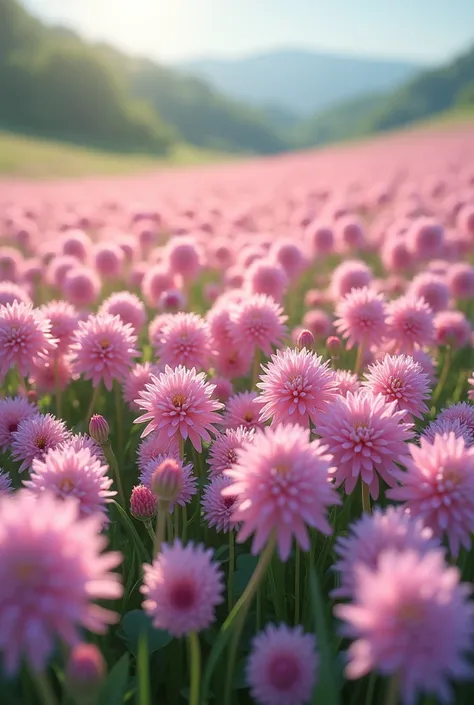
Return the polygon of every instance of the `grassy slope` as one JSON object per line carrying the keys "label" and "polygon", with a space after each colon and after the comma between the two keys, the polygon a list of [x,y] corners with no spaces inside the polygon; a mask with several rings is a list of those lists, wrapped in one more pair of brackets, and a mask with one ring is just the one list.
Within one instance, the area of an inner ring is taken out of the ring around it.
{"label": "grassy slope", "polygon": [[116,154],[76,146],[54,141],[18,135],[6,132],[0,132],[0,175],[31,178],[69,177],[99,174],[123,174],[143,171],[165,166],[197,164],[221,159],[225,156],[215,152],[202,150],[188,145],[178,145],[168,157],[161,160],[143,155]]}

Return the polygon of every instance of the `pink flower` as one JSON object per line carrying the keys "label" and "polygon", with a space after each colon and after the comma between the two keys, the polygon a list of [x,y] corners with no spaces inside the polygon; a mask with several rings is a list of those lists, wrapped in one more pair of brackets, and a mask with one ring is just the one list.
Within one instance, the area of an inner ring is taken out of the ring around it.
{"label": "pink flower", "polygon": [[9,494],[13,490],[11,477],[9,473],[5,471],[0,468],[0,497],[4,495]]}
{"label": "pink flower", "polygon": [[340,574],[340,586],[331,594],[335,597],[353,598],[356,581],[356,572],[359,566],[363,565],[375,570],[382,552],[389,549],[394,551],[415,550],[422,554],[439,546],[438,541],[432,538],[432,531],[423,524],[422,520],[401,508],[388,507],[385,511],[376,507],[372,515],[364,513],[361,518],[350,526],[348,536],[338,536],[334,549],[338,559],[332,568]]}
{"label": "pink flower", "polygon": [[140,521],[150,521],[156,515],[158,502],[157,498],[151,491],[151,490],[143,485],[137,485],[132,490],[130,498],[130,512],[134,518]]}
{"label": "pink flower", "polygon": [[435,435],[432,443],[421,436],[420,447],[410,443],[411,458],[405,461],[406,471],[399,470],[394,474],[401,486],[390,490],[388,494],[392,499],[403,502],[413,515],[421,518],[433,531],[436,537],[447,536],[452,555],[457,556],[461,546],[469,550],[471,546],[471,535],[474,531],[474,448],[466,446],[464,439],[451,433],[443,436]]}
{"label": "pink flower", "polygon": [[66,690],[70,693],[74,693],[74,697],[79,701],[87,702],[87,700],[93,699],[99,695],[101,685],[105,680],[107,673],[107,666],[104,657],[96,644],[81,643],[74,646],[67,658],[65,677]]}
{"label": "pink flower", "polygon": [[0,374],[3,378],[10,368],[17,367],[19,374],[25,377],[29,374],[36,359],[46,357],[56,346],[56,340],[50,335],[51,325],[38,309],[33,309],[32,305],[14,301],[15,303],[0,307]]}
{"label": "pink flower", "polygon": [[168,455],[176,458],[179,454],[179,449],[178,442],[175,440],[170,443],[168,437],[164,437],[160,434],[152,433],[141,440],[139,444],[137,453],[138,457],[137,462],[139,470],[143,471],[147,465],[152,460],[156,460],[159,456]]}
{"label": "pink flower", "polygon": [[464,314],[459,311],[443,311],[436,314],[434,321],[436,341],[438,345],[445,346],[450,346],[456,349],[464,347],[471,344],[472,330],[470,323]]}
{"label": "pink flower", "polygon": [[102,553],[108,541],[101,533],[101,520],[99,516],[80,519],[78,503],[72,499],[60,500],[47,493],[38,498],[26,489],[0,499],[0,620],[2,624],[0,635],[0,650],[3,654],[3,664],[8,674],[18,673],[22,658],[36,671],[43,670],[53,652],[57,638],[70,647],[81,641],[80,629],[84,628],[93,632],[104,633],[108,625],[118,620],[116,614],[92,602],[120,598],[122,594],[119,576],[111,571],[121,562],[121,554],[114,552]]}
{"label": "pink flower", "polygon": [[226,402],[230,398],[234,392],[232,382],[228,379],[224,377],[213,377],[211,382],[215,385],[214,396],[215,398],[222,402]]}
{"label": "pink flower", "polygon": [[0,446],[4,452],[8,449],[13,441],[13,433],[17,430],[20,423],[24,420],[38,414],[38,410],[36,406],[32,404],[24,397],[18,396],[14,397],[6,397],[0,400]]}
{"label": "pink flower", "polygon": [[73,337],[78,325],[79,320],[79,316],[75,308],[70,304],[62,300],[57,301],[53,300],[42,306],[40,310],[44,317],[50,321],[51,325],[51,334],[57,341],[57,346],[54,352],[57,355],[65,354],[73,340]]}
{"label": "pink flower", "polygon": [[451,420],[449,421],[458,420],[470,428],[474,433],[474,405],[470,404],[467,402],[460,402],[440,411],[437,417],[439,421]]}
{"label": "pink flower", "polygon": [[237,451],[248,443],[252,443],[254,439],[254,429],[240,426],[236,428],[228,428],[223,434],[219,434],[209,448],[208,465],[209,463],[209,475],[211,479],[221,475],[223,471],[229,469],[236,463],[238,458]]}
{"label": "pink flower", "polygon": [[420,418],[429,410],[425,401],[430,398],[431,392],[428,376],[422,370],[421,366],[414,361],[412,357],[401,355],[392,356],[387,354],[384,358],[369,367],[363,386],[375,394],[382,394],[388,402],[396,402],[397,410],[404,410],[413,416]]}
{"label": "pink flower", "polygon": [[181,365],[190,369],[194,368],[202,370],[207,368],[210,354],[209,331],[206,321],[197,314],[180,312],[174,315],[169,315],[163,326],[159,340],[156,346],[157,354],[161,363],[175,367]]}
{"label": "pink flower", "polygon": [[107,390],[111,390],[114,380],[121,381],[125,379],[132,364],[133,358],[139,355],[139,351],[135,347],[137,340],[130,325],[123,323],[119,317],[108,314],[92,315],[85,321],[80,322],[75,337],[75,341],[71,347],[73,371],[87,379],[91,379],[95,388],[102,380]]}
{"label": "pink flower", "polygon": [[[470,389],[468,392],[468,397],[471,401],[474,400],[474,389]],[[469,383],[471,387],[474,387],[474,375],[468,379],[468,383]]]}
{"label": "pink flower", "polygon": [[396,411],[396,402],[387,403],[383,395],[375,395],[366,389],[353,394],[349,391],[346,397],[339,396],[329,406],[316,429],[322,443],[328,446],[328,452],[332,454],[336,468],[334,475],[336,488],[344,484],[347,495],[353,491],[359,477],[368,485],[373,499],[377,499],[379,494],[379,476],[392,488],[396,483],[393,476],[396,470],[396,463],[403,462],[408,455],[406,441],[412,437],[412,424],[404,423],[405,411]]}
{"label": "pink flower", "polygon": [[124,324],[130,324],[134,331],[135,335],[139,335],[146,322],[147,317],[145,307],[142,301],[133,293],[126,291],[119,291],[113,293],[106,299],[102,303],[98,311],[98,315],[109,314],[113,316],[119,316]]}
{"label": "pink flower", "polygon": [[444,230],[442,225],[431,219],[424,217],[420,217],[414,221],[407,235],[407,239],[415,256],[420,260],[434,259],[440,254],[444,238]]}
{"label": "pink flower", "polygon": [[79,504],[79,511],[81,518],[98,513],[103,523],[108,522],[106,505],[117,492],[109,490],[114,482],[107,476],[108,466],[86,448],[78,452],[70,444],[50,450],[40,458],[33,459],[30,479],[23,482],[24,486],[34,493],[39,494],[49,492],[61,499],[68,497],[75,497]]}
{"label": "pink flower", "polygon": [[155,351],[155,353],[159,345],[163,328],[167,322],[170,315],[169,313],[162,313],[164,314],[159,314],[153,318],[148,327],[148,336],[151,344]]}
{"label": "pink flower", "polygon": [[217,373],[228,379],[235,379],[247,376],[250,370],[252,362],[252,353],[247,349],[240,349],[231,344],[230,347],[226,345],[221,347],[217,347],[212,356],[212,364]]}
{"label": "pink flower", "polygon": [[255,401],[259,397],[256,392],[251,391],[238,393],[230,397],[227,402],[222,418],[222,426],[225,428],[237,428],[241,426],[249,429],[254,428],[263,428],[263,424],[259,419],[259,409]]}
{"label": "pink flower", "polygon": [[474,266],[466,262],[460,262],[450,266],[447,275],[447,282],[453,297],[459,300],[474,298]]}
{"label": "pink flower", "polygon": [[155,628],[164,629],[177,638],[192,632],[197,632],[209,627],[215,619],[215,609],[223,600],[223,575],[217,564],[212,562],[213,551],[205,548],[202,544],[195,545],[191,543],[185,546],[178,539],[171,545],[164,544],[159,555],[151,565],[144,564],[144,581],[140,590],[145,597],[143,607],[152,620]]}
{"label": "pink flower", "polygon": [[463,438],[467,447],[474,445],[474,430],[458,419],[443,418],[441,419],[437,418],[428,424],[423,430],[421,434],[431,445],[434,441],[435,435],[443,436],[453,432],[457,439],[458,438]]}
{"label": "pink flower", "polygon": [[276,301],[280,302],[288,286],[288,279],[287,275],[282,267],[267,259],[258,259],[251,264],[246,273],[244,283],[244,287],[254,294],[263,294],[271,297]]}
{"label": "pink flower", "polygon": [[56,389],[65,390],[71,381],[78,378],[73,375],[69,357],[65,356],[51,356],[41,360],[37,360],[31,371],[30,382],[35,387],[36,391],[42,394],[52,394]]}
{"label": "pink flower", "polygon": [[357,375],[347,370],[340,369],[335,371],[335,375],[336,389],[338,393],[343,396],[346,396],[348,392],[356,393],[361,387],[361,383]]}
{"label": "pink flower", "polygon": [[317,441],[309,442],[309,431],[297,425],[281,425],[274,428],[267,428],[256,433],[253,443],[247,444],[238,451],[238,462],[223,474],[233,479],[234,483],[223,490],[223,496],[237,496],[232,515],[233,524],[242,524],[238,536],[240,542],[247,540],[250,535],[254,534],[252,553],[257,554],[269,539],[275,532],[281,560],[286,561],[290,554],[293,536],[304,551],[309,550],[310,542],[307,527],[312,527],[327,535],[333,533],[327,519],[328,506],[340,504],[340,500],[330,481],[332,457],[325,454],[326,449]]}
{"label": "pink flower", "polygon": [[387,338],[392,342],[396,352],[401,353],[411,353],[415,347],[430,346],[434,341],[435,330],[433,313],[427,303],[422,299],[415,299],[409,296],[404,296],[388,304],[387,331]]}
{"label": "pink flower", "polygon": [[308,427],[310,421],[316,424],[319,416],[336,394],[336,385],[333,371],[329,369],[329,362],[323,362],[321,357],[304,349],[300,351],[292,349],[286,349],[273,355],[267,367],[263,366],[263,373],[260,377],[261,382],[256,385],[262,391],[256,402],[261,405],[260,419],[263,423],[272,418],[272,425],[280,423],[296,423]]}
{"label": "pink flower", "polygon": [[265,355],[270,356],[272,351],[272,346],[279,345],[286,332],[285,322],[287,318],[283,313],[283,309],[271,298],[262,294],[254,294],[245,299],[241,304],[235,307],[234,318],[235,327],[231,330],[231,336],[236,347],[253,353],[255,349],[261,350]]}
{"label": "pink flower", "polygon": [[172,238],[169,242],[167,248],[167,255],[170,268],[173,273],[181,275],[186,280],[194,280],[198,275],[201,269],[201,259],[199,249],[194,239],[181,237],[179,238]]}
{"label": "pink flower", "polygon": [[81,433],[77,434],[70,434],[66,440],[60,443],[57,447],[59,449],[71,448],[76,453],[80,453],[83,449],[87,449],[90,453],[103,463],[105,463],[105,457],[101,445],[93,438],[86,434]]}
{"label": "pink flower", "polygon": [[332,273],[331,280],[331,293],[334,300],[341,299],[350,293],[352,289],[362,289],[370,286],[373,278],[372,272],[365,262],[358,260],[346,260],[335,268]]}
{"label": "pink flower", "polygon": [[386,334],[386,308],[383,295],[365,287],[361,289],[354,289],[339,302],[336,308],[337,319],[334,324],[337,330],[347,341],[346,348],[350,349],[356,345],[367,347],[378,346]]}
{"label": "pink flower", "polygon": [[224,406],[212,398],[214,386],[206,382],[204,373],[197,373],[195,369],[188,370],[181,366],[174,369],[166,366],[165,372],[152,377],[152,381],[140,395],[136,402],[146,413],[136,419],[135,423],[149,422],[141,436],[143,437],[155,430],[162,438],[174,439],[189,438],[197,451],[201,452],[201,440],[208,442],[212,439],[209,432],[216,433],[215,425],[220,421],[217,412]]}
{"label": "pink flower", "polygon": [[405,705],[415,705],[420,691],[434,693],[443,702],[450,702],[452,695],[448,680],[469,677],[473,670],[463,656],[471,650],[473,631],[472,607],[469,600],[470,588],[459,583],[460,573],[455,567],[446,567],[441,553],[436,550],[423,555],[413,550],[398,552],[387,550],[380,555],[376,570],[363,564],[358,567],[354,605],[337,605],[334,614],[345,622],[343,634],[355,640],[348,651],[349,661],[345,674],[350,678],[360,678],[374,669],[386,675],[396,675],[399,680],[402,700]]}
{"label": "pink flower", "polygon": [[82,308],[91,306],[98,300],[101,289],[101,280],[93,269],[85,266],[77,266],[69,269],[66,274],[62,286],[62,292],[68,302],[74,305]]}
{"label": "pink flower", "polygon": [[121,273],[124,254],[119,246],[112,242],[107,244],[99,243],[95,246],[93,256],[93,261],[96,269],[102,278],[107,279],[114,279],[119,277]]}
{"label": "pink flower", "polygon": [[436,275],[429,272],[422,272],[413,279],[408,289],[408,294],[415,299],[423,298],[435,314],[448,308],[450,296],[449,288],[442,277]]}
{"label": "pink flower", "polygon": [[192,498],[197,492],[197,478],[194,473],[192,464],[183,464],[179,458],[172,454],[164,455],[158,456],[150,461],[142,470],[139,477],[141,483],[153,491],[155,491],[153,483],[154,473],[159,466],[167,460],[171,458],[173,462],[178,464],[181,477],[180,485],[176,497],[169,502],[169,512],[172,513],[176,504],[184,506],[190,502]]}
{"label": "pink flower", "polygon": [[141,292],[146,302],[151,306],[157,306],[161,295],[167,290],[175,288],[175,277],[170,272],[168,268],[162,264],[157,264],[150,267],[145,273],[141,282]]}
{"label": "pink flower", "polygon": [[223,489],[230,486],[233,482],[231,478],[220,475],[214,477],[204,490],[201,503],[204,518],[210,527],[215,527],[217,532],[228,533],[232,528],[232,512],[236,497],[231,495],[223,497],[222,492]]}
{"label": "pink flower", "polygon": [[141,364],[137,363],[129,370],[123,384],[123,395],[124,399],[131,411],[135,411],[139,410],[139,405],[135,402],[141,391],[145,389],[146,384],[151,382],[152,375],[156,370],[152,364],[148,362]]}
{"label": "pink flower", "polygon": [[281,240],[274,243],[270,250],[270,257],[275,259],[285,271],[289,280],[295,280],[302,272],[305,268],[307,263],[306,258],[301,248],[296,244],[290,240]]}
{"label": "pink flower", "polygon": [[19,303],[23,303],[26,305],[32,305],[32,301],[26,292],[24,288],[11,281],[0,281],[0,305],[3,306],[7,304],[13,304],[15,300]]}
{"label": "pink flower", "polygon": [[261,705],[303,705],[310,700],[316,680],[319,662],[316,652],[316,640],[313,635],[304,634],[301,625],[291,628],[284,624],[277,626],[270,624],[254,638],[246,669],[246,679],[250,687],[252,698]]}
{"label": "pink flower", "polygon": [[319,340],[327,338],[331,334],[333,325],[331,318],[325,311],[318,309],[313,309],[304,314],[302,324],[311,332],[315,339]]}
{"label": "pink flower", "polygon": [[41,459],[50,450],[69,439],[70,434],[67,430],[64,422],[49,414],[44,415],[37,413],[20,422],[16,431],[12,433],[13,440],[11,446],[12,456],[15,462],[22,461],[19,470],[20,473],[27,469],[31,468],[34,459],[37,458]]}

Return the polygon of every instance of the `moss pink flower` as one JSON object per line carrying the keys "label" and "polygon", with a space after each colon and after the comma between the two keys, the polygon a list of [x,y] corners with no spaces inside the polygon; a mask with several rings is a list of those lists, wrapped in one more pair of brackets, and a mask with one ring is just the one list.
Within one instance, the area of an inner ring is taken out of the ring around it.
{"label": "moss pink flower", "polygon": [[105,632],[109,624],[117,621],[117,615],[93,602],[118,598],[123,594],[118,575],[110,571],[121,562],[121,554],[114,552],[103,553],[107,540],[100,534],[101,522],[98,516],[80,519],[78,503],[71,499],[59,500],[46,493],[39,498],[25,490],[0,499],[0,620],[2,624],[0,635],[0,650],[3,654],[3,663],[7,673],[18,673],[22,658],[36,671],[45,669],[58,639],[70,646],[80,642],[82,629],[100,633]]}
{"label": "moss pink flower", "polygon": [[270,624],[254,638],[246,669],[246,679],[250,687],[251,694],[255,701],[261,705],[304,705],[309,702],[316,679],[318,667],[318,657],[316,653],[316,640],[313,635],[304,634],[301,626],[291,628],[283,624],[276,626]]}
{"label": "moss pink flower", "polygon": [[415,347],[421,347],[430,346],[434,341],[435,330],[433,313],[427,303],[422,299],[418,299],[408,296],[404,296],[388,304],[387,331],[387,338],[392,342],[396,352],[401,353],[411,353]]}
{"label": "moss pink flower", "polygon": [[396,484],[393,476],[396,469],[395,463],[403,462],[408,455],[406,441],[412,437],[411,424],[403,423],[405,411],[397,411],[395,402],[387,403],[382,395],[374,395],[366,389],[354,394],[349,392],[346,397],[339,396],[332,402],[327,411],[321,418],[316,431],[334,458],[336,488],[344,484],[348,494],[353,491],[359,477],[368,485],[373,499],[377,499],[379,492],[379,475],[390,487]]}
{"label": "moss pink flower", "polygon": [[335,329],[347,340],[346,348],[351,349],[355,344],[366,347],[379,346],[386,333],[386,308],[383,296],[368,288],[354,289],[339,302],[336,308],[336,314]]}
{"label": "moss pink flower", "polygon": [[235,325],[231,331],[232,338],[236,347],[253,353],[257,349],[262,351],[265,355],[270,356],[273,347],[280,343],[286,332],[285,322],[287,317],[283,313],[283,309],[270,297],[263,294],[254,294],[245,299],[241,304],[237,305],[234,310],[234,321]]}
{"label": "moss pink flower", "polygon": [[174,636],[178,637],[208,628],[215,620],[215,609],[223,600],[223,575],[217,564],[212,561],[214,551],[204,548],[203,544],[183,546],[177,539],[173,545],[164,545],[159,555],[151,565],[144,565],[144,579],[141,591],[144,596],[143,606],[156,628],[165,629]]}
{"label": "moss pink flower", "polygon": [[224,412],[222,418],[222,426],[225,428],[237,428],[240,426],[247,428],[263,428],[263,424],[259,419],[259,408],[255,401],[259,395],[255,392],[251,391],[238,393],[230,397],[226,403]]}
{"label": "moss pink flower", "polygon": [[201,440],[209,442],[211,438],[210,433],[216,433],[215,425],[220,421],[217,413],[224,405],[212,398],[214,386],[206,382],[205,373],[197,373],[195,369],[188,370],[181,366],[174,369],[166,366],[165,371],[157,376],[152,376],[152,380],[141,393],[136,402],[146,413],[136,419],[135,423],[149,422],[141,436],[143,437],[154,431],[163,439],[167,438],[169,441],[189,438],[196,450],[201,451]]}
{"label": "moss pink flower", "polygon": [[23,483],[29,490],[37,494],[49,492],[60,498],[73,497],[78,500],[80,516],[85,517],[96,513],[100,515],[104,524],[107,520],[107,510],[106,505],[117,492],[110,489],[113,483],[112,479],[107,476],[108,466],[86,448],[78,452],[70,445],[51,449],[41,458],[33,459],[30,479]]}
{"label": "moss pink flower", "polygon": [[254,428],[239,427],[226,429],[224,433],[217,436],[211,445],[209,451],[208,461],[209,467],[209,474],[211,479],[222,474],[223,471],[229,469],[236,463],[238,458],[237,453],[238,449],[242,448],[248,443],[252,443],[254,438]]}
{"label": "moss pink flower", "polygon": [[430,398],[431,391],[428,377],[422,370],[421,365],[415,362],[412,357],[401,355],[392,356],[387,354],[384,358],[369,367],[363,386],[375,394],[382,394],[388,403],[394,401],[398,410],[404,410],[413,416],[420,418],[428,411],[426,400]]}
{"label": "moss pink flower", "polygon": [[36,405],[32,404],[24,397],[17,396],[15,397],[6,397],[0,400],[0,446],[4,452],[9,448],[13,440],[13,433],[17,430],[20,423],[24,420],[39,413]]}
{"label": "moss pink flower", "polygon": [[97,386],[102,380],[107,390],[111,390],[114,380],[121,381],[125,379],[134,359],[139,353],[135,346],[137,340],[130,325],[123,323],[119,317],[108,314],[93,316],[92,314],[87,320],[80,322],[75,337],[75,341],[71,347],[73,355],[72,363],[74,372],[92,380],[93,386]]}
{"label": "moss pink flower", "polygon": [[49,414],[43,415],[38,413],[25,419],[18,424],[17,430],[12,433],[13,438],[11,446],[12,457],[17,462],[22,461],[19,470],[20,473],[31,467],[35,458],[43,458],[46,453],[69,439],[70,434],[67,430],[64,422]]}
{"label": "moss pink flower", "polygon": [[183,366],[200,370],[207,369],[210,354],[209,331],[206,321],[199,315],[192,313],[180,313],[169,315],[161,330],[160,338],[156,346],[156,351],[161,363],[172,367]]}
{"label": "moss pink flower", "polygon": [[401,485],[389,491],[388,495],[393,499],[403,502],[413,515],[421,518],[433,531],[438,538],[447,537],[452,555],[457,556],[461,546],[469,550],[471,546],[471,535],[474,531],[474,447],[467,447],[463,438],[450,434],[441,436],[435,435],[432,444],[421,436],[420,447],[413,444],[409,446],[411,458],[405,461],[406,471],[399,470],[395,475]]}
{"label": "moss pink flower", "polygon": [[42,314],[39,310],[33,308],[31,304],[26,304],[22,302],[14,301],[15,303],[0,307],[0,374],[3,378],[10,368],[16,367],[20,375],[27,376],[31,370],[35,360],[47,356],[56,346],[56,341],[51,335],[51,324]]}
{"label": "moss pink flower", "polygon": [[333,531],[327,520],[328,507],[341,503],[330,481],[331,456],[325,455],[326,448],[317,441],[309,442],[309,431],[297,425],[281,425],[257,432],[253,443],[248,444],[238,451],[238,462],[223,474],[233,479],[234,483],[223,490],[223,496],[237,495],[232,514],[233,523],[242,524],[237,539],[242,542],[254,534],[252,550],[256,555],[275,531],[280,557],[285,561],[289,558],[293,536],[304,551],[309,549],[310,544],[307,527],[312,527],[328,535]]}
{"label": "moss pink flower", "polygon": [[264,422],[272,418],[272,424],[285,423],[298,423],[303,426],[308,426],[310,421],[316,424],[318,416],[324,411],[328,403],[336,396],[336,384],[333,371],[329,369],[329,362],[323,362],[321,357],[305,349],[299,351],[292,349],[286,349],[273,355],[267,367],[263,366],[263,373],[257,386],[262,391],[256,402],[261,405],[260,420]]}
{"label": "moss pink flower", "polygon": [[403,705],[415,705],[420,692],[434,693],[441,702],[450,702],[452,698],[449,680],[470,677],[473,671],[465,656],[471,650],[473,633],[473,613],[469,598],[470,589],[460,583],[460,573],[455,567],[446,567],[441,553],[436,550],[422,555],[414,550],[395,552],[387,550],[380,555],[376,570],[363,564],[358,567],[354,605],[336,605],[335,614],[345,622],[343,634],[355,640],[348,651],[349,663],[345,671],[349,678],[359,678],[374,670],[397,676]]}

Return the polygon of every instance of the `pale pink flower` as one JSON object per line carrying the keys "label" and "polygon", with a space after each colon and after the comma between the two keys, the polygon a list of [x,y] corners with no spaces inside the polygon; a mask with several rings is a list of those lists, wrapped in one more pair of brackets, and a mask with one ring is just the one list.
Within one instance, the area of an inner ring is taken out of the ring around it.
{"label": "pale pink flower", "polygon": [[144,304],[135,294],[127,291],[119,291],[113,293],[106,299],[102,303],[98,311],[98,315],[107,314],[114,316],[119,316],[124,324],[130,324],[135,333],[138,337],[145,324],[147,316]]}
{"label": "pale pink flower", "polygon": [[405,410],[409,414],[418,418],[422,418],[424,414],[428,412],[428,408],[425,402],[430,398],[431,392],[429,378],[423,371],[420,365],[414,361],[412,357],[404,355],[393,355],[386,354],[383,359],[369,366],[363,386],[375,394],[382,394],[388,402],[396,402],[397,410]]}
{"label": "pale pink flower", "polygon": [[283,267],[268,259],[257,259],[247,269],[244,281],[244,287],[254,294],[263,294],[271,297],[276,301],[280,303],[288,286],[288,277]]}
{"label": "pale pink flower", "polygon": [[434,314],[448,309],[450,297],[450,291],[448,286],[442,277],[429,272],[423,272],[414,277],[409,286],[407,293],[415,299],[423,298],[430,307]]}
{"label": "pale pink flower", "polygon": [[174,457],[178,457],[179,453],[179,448],[177,440],[173,440],[171,444],[168,438],[154,432],[141,440],[138,446],[137,455],[137,464],[140,471],[143,471],[151,460],[155,460],[161,456],[166,455]]}
{"label": "pale pink flower", "polygon": [[36,405],[31,403],[25,397],[19,396],[14,397],[6,397],[0,400],[0,446],[4,452],[9,448],[13,440],[13,433],[17,431],[19,425],[22,421],[35,415],[39,412]]}
{"label": "pale pink flower", "polygon": [[471,324],[464,314],[460,311],[443,311],[436,314],[434,318],[435,334],[436,344],[443,346],[450,346],[455,349],[462,348],[471,344],[472,334]]}
{"label": "pale pink flower", "polygon": [[32,304],[31,298],[25,290],[25,288],[11,281],[0,281],[0,305],[3,306],[7,304],[13,304],[14,301],[21,302],[27,305]]}
{"label": "pale pink flower", "polygon": [[73,306],[64,300],[53,300],[42,306],[40,310],[44,317],[50,321],[51,325],[51,336],[57,340],[57,346],[54,352],[56,356],[66,353],[71,343],[79,321],[79,314]]}
{"label": "pale pink flower", "polygon": [[151,380],[151,376],[156,372],[156,368],[149,362],[142,363],[144,364],[137,363],[129,370],[123,384],[123,397],[131,411],[138,411],[139,407],[135,400],[138,398],[139,394]]}
{"label": "pale pink flower", "polygon": [[178,313],[173,315],[169,315],[161,330],[160,337],[156,343],[155,348],[161,364],[168,365],[174,367],[181,365],[190,369],[194,368],[202,370],[207,368],[210,356],[209,333],[207,322],[200,316],[194,313]]}
{"label": "pale pink flower", "polygon": [[433,444],[436,435],[441,436],[447,435],[453,433],[457,439],[462,437],[467,447],[474,445],[474,430],[464,423],[459,419],[441,418],[442,419],[436,418],[427,425],[421,432],[421,436],[426,439],[429,443]]}
{"label": "pale pink flower", "polygon": [[253,428],[263,428],[263,424],[259,419],[259,409],[255,402],[258,397],[257,393],[253,391],[248,391],[235,394],[227,400],[221,422],[223,427],[236,429],[240,426],[250,429]]}
{"label": "pale pink flower", "polygon": [[287,318],[283,313],[283,309],[270,297],[262,294],[254,294],[245,299],[242,303],[236,306],[233,312],[233,318],[235,325],[231,331],[231,336],[236,347],[249,351],[252,355],[255,350],[261,350],[265,355],[270,356],[272,351],[272,347],[280,344],[286,332],[285,322]]}
{"label": "pale pink flower", "polygon": [[447,275],[447,282],[452,295],[454,298],[459,300],[470,299],[474,296],[474,266],[466,262],[460,262],[450,266]]}
{"label": "pale pink flower", "polygon": [[82,308],[91,306],[98,300],[101,289],[101,281],[97,274],[93,269],[83,266],[70,268],[65,276],[62,286],[62,292],[68,302],[74,305]]}
{"label": "pale pink flower", "polygon": [[22,461],[19,470],[20,473],[27,469],[31,468],[34,458],[43,458],[48,451],[56,447],[70,438],[70,434],[67,430],[65,423],[50,414],[45,415],[37,413],[21,421],[18,425],[17,430],[12,432],[12,436],[11,451],[13,460],[17,462]]}
{"label": "pale pink flower", "polygon": [[183,506],[189,503],[198,490],[197,483],[197,478],[194,472],[192,464],[188,463],[183,464],[176,454],[172,454],[168,451],[167,455],[160,455],[148,462],[143,468],[139,476],[140,482],[151,490],[153,490],[153,476],[156,469],[165,461],[170,458],[179,465],[181,476],[181,485],[176,497],[169,504],[169,512],[172,513],[176,504]]}
{"label": "pale pink flower", "polygon": [[387,329],[386,338],[391,341],[396,352],[409,354],[417,347],[430,346],[434,341],[435,332],[434,325],[434,317],[430,307],[423,299],[415,299],[409,296],[405,296],[388,303]]}
{"label": "pale pink flower", "polygon": [[336,389],[339,394],[345,397],[348,392],[356,393],[361,387],[361,383],[358,376],[350,371],[341,369],[335,371],[334,376],[335,374]]}
{"label": "pale pink flower", "polygon": [[209,468],[209,475],[211,479],[222,474],[224,470],[231,468],[237,461],[238,457],[237,452],[247,444],[253,442],[254,438],[254,428],[246,428],[240,425],[239,427],[226,429],[224,433],[218,435],[209,448],[208,462]]}
{"label": "pale pink flower", "polygon": [[337,301],[350,293],[352,289],[362,289],[370,286],[373,279],[373,275],[371,270],[366,263],[360,260],[346,260],[334,269],[331,276],[331,283],[330,288],[333,299]]}
{"label": "pale pink flower", "polygon": [[452,420],[458,420],[467,426],[474,432],[474,405],[467,402],[459,402],[441,410],[437,417],[439,421]]}
{"label": "pale pink flower", "polygon": [[236,500],[236,496],[229,495],[224,497],[221,491],[233,483],[232,479],[221,475],[214,477],[204,490],[201,503],[204,519],[210,527],[215,527],[217,532],[228,533],[233,527],[231,518],[234,504]]}
{"label": "pale pink flower", "polygon": [[350,349],[356,345],[367,347],[379,346],[386,333],[386,306],[383,295],[365,287],[361,289],[354,289],[337,304],[335,327],[342,336],[347,339],[346,348]]}
{"label": "pale pink flower", "polygon": [[0,374],[3,378],[10,368],[16,367],[20,375],[26,376],[30,373],[35,360],[45,358],[56,346],[56,341],[51,335],[51,324],[39,310],[33,308],[31,304],[26,304],[14,300],[14,303],[0,306]]}
{"label": "pale pink flower", "polygon": [[4,495],[8,494],[13,491],[12,480],[9,472],[5,471],[0,468],[0,497]]}

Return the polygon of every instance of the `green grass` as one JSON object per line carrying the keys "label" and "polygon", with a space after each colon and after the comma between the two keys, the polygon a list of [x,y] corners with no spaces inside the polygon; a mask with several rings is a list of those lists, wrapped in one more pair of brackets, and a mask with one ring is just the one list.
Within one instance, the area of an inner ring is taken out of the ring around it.
{"label": "green grass", "polygon": [[39,178],[72,177],[101,174],[105,175],[135,173],[151,170],[165,166],[182,166],[222,160],[226,156],[221,153],[203,150],[184,144],[177,145],[169,156],[161,158],[137,154],[117,154],[46,139],[20,135],[7,132],[0,132],[0,174],[20,178]]}

